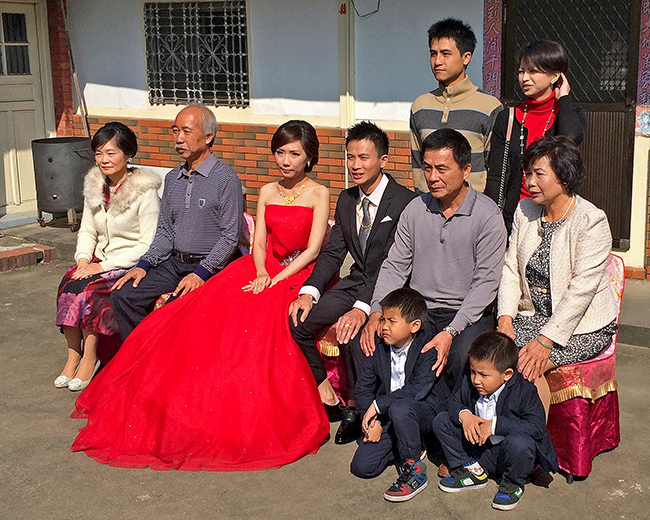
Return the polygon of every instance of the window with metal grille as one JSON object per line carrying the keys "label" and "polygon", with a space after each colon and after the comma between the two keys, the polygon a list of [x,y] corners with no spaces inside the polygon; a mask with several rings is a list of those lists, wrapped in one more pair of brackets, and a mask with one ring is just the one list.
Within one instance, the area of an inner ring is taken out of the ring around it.
{"label": "window with metal grille", "polygon": [[178,104],[197,103],[217,106],[244,107],[249,105],[249,84],[247,52],[246,0],[190,2],[149,2],[144,4],[144,14],[148,91],[151,104]]}
{"label": "window with metal grille", "polygon": [[27,27],[25,14],[20,13],[2,13],[1,21],[2,29],[0,32],[0,75],[30,75],[29,50],[29,44],[27,36]]}
{"label": "window with metal grille", "polygon": [[600,82],[600,88],[604,91],[625,91],[626,87],[627,67],[627,42],[618,34],[613,34],[609,37],[610,48],[602,50]]}

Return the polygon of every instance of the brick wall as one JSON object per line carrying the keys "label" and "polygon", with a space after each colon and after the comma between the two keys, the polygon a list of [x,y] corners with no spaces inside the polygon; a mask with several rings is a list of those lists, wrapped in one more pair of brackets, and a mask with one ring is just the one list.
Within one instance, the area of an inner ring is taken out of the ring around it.
{"label": "brick wall", "polygon": [[[254,213],[259,188],[265,184],[278,180],[279,176],[273,156],[270,151],[270,141],[277,126],[223,123],[219,125],[213,148],[215,155],[234,169],[247,190],[247,211]],[[134,130],[138,136],[139,150],[135,160],[138,164],[173,168],[182,162],[174,149],[170,127],[173,121],[130,119],[119,120]],[[317,132],[320,144],[319,161],[310,175],[329,188],[332,194],[331,209],[333,213],[337,196],[345,186],[344,171],[344,140],[345,130],[334,128],[318,128]],[[390,161],[386,169],[399,182],[413,188],[410,164],[410,143],[408,132],[387,132],[391,142]],[[89,117],[91,135],[104,124],[113,119],[107,118]],[[83,135],[80,118],[75,117],[75,135]]]}
{"label": "brick wall", "polygon": [[60,0],[47,0],[49,42],[52,73],[55,117],[57,136],[72,136],[74,131],[74,106],[72,90],[72,76],[69,55],[68,41],[65,32]]}

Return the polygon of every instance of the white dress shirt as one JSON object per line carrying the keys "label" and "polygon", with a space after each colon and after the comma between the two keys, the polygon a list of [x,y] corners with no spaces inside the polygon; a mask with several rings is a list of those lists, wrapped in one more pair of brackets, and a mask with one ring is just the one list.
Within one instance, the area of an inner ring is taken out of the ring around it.
{"label": "white dress shirt", "polygon": [[490,438],[492,444],[497,444],[501,442],[504,437],[495,435],[497,419],[496,412],[497,403],[500,395],[505,387],[506,383],[504,382],[498,389],[489,396],[481,396],[478,400],[475,406],[475,414],[479,417],[486,420],[491,420],[491,431],[492,435]]}
{"label": "white dress shirt", "polygon": [[[368,198],[370,202],[369,207],[371,226],[373,225],[377,210],[389,181],[387,176],[382,173],[382,177],[378,186],[367,196],[359,186],[359,198],[356,207],[356,227],[357,233],[359,232],[363,216],[362,205],[363,198]],[[319,290],[315,287],[306,285],[299,290],[299,295],[308,294],[312,296],[314,304],[318,303],[321,295]],[[352,307],[362,310],[366,315],[370,315],[371,306],[364,302],[357,300]]]}
{"label": "white dress shirt", "polygon": [[[412,340],[404,347],[397,349],[391,346],[390,348],[391,364],[391,368],[390,391],[391,393],[402,388],[405,383],[405,367],[409,349],[412,343]],[[376,400],[373,403],[377,412],[380,413]]]}

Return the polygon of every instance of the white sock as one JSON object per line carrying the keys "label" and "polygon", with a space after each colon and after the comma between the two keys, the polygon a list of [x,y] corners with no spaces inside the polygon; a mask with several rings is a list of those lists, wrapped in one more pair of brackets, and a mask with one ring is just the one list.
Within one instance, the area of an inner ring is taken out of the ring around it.
{"label": "white sock", "polygon": [[481,465],[476,461],[473,461],[469,463],[464,465],[464,467],[468,469],[470,472],[476,475],[480,475],[484,473],[484,471]]}

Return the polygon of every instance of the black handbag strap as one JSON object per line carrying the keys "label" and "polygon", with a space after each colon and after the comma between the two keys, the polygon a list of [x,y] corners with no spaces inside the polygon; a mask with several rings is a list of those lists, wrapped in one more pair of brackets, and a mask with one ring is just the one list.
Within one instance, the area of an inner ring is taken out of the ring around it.
{"label": "black handbag strap", "polygon": [[504,149],[503,161],[502,165],[500,183],[498,198],[498,205],[502,212],[504,208],[504,202],[505,189],[507,178],[507,169],[510,143],[514,121],[515,111],[515,107],[509,107],[509,115],[508,124]]}

